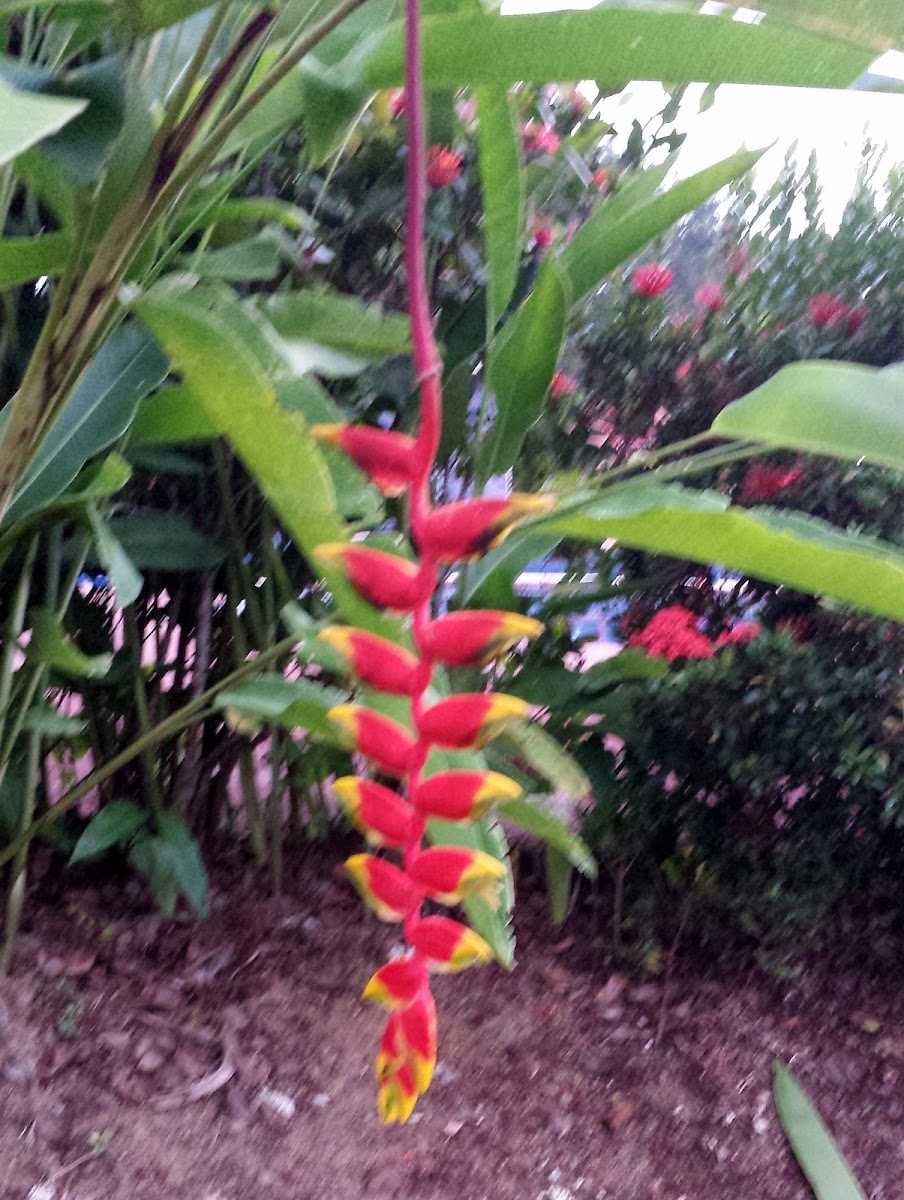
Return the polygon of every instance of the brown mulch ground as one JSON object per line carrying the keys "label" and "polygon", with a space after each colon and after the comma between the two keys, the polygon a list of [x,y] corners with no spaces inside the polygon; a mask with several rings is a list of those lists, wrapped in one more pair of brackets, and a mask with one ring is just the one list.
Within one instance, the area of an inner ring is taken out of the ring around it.
{"label": "brown mulch ground", "polygon": [[822,1109],[872,1200],[900,1198],[904,1172],[904,1017],[899,970],[807,963],[796,979],[780,979],[750,967],[728,967],[687,951],[676,968],[663,1038],[653,1044],[661,1007],[661,982],[618,972],[602,954],[594,965],[579,926],[554,931],[545,920],[545,898],[527,888],[518,905],[519,965],[513,974],[494,968],[437,981],[441,1055],[433,1085],[408,1126],[385,1131],[375,1119],[372,1064],[382,1018],[357,1001],[361,986],[393,941],[393,931],[362,915],[357,899],[338,877],[300,868],[281,899],[261,898],[266,885],[225,865],[216,871],[212,915],[202,923],[160,920],[134,885],[74,886],[52,901],[39,890],[29,906],[12,979],[0,982],[0,1198],[7,1200],[358,1200],[810,1200],[810,1193],[789,1156],[770,1099],[771,1065],[776,1056],[789,1062]]}

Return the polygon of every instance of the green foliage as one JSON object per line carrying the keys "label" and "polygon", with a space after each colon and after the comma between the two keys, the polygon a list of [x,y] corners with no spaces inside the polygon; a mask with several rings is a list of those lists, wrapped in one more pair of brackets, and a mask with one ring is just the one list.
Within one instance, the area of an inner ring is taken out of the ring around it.
{"label": "green foliage", "polygon": [[805,1091],[785,1067],[778,1061],[775,1065],[774,1096],[781,1121],[802,1171],[812,1187],[816,1200],[865,1200],[865,1194]]}
{"label": "green foliage", "polygon": [[97,858],[111,848],[127,845],[148,822],[148,813],[132,801],[118,800],[108,804],[91,819],[79,838],[70,857],[70,865]]}

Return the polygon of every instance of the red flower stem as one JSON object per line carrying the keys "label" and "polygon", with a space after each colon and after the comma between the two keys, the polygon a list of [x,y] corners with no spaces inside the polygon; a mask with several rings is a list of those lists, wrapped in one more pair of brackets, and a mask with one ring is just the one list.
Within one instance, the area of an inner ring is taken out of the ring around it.
{"label": "red flower stem", "polygon": [[[422,544],[421,529],[430,508],[430,474],[438,447],[441,428],[441,362],[433,334],[425,262],[425,217],[427,157],[424,104],[420,52],[419,0],[406,0],[406,59],[405,84],[408,137],[405,255],[415,381],[419,391],[418,472],[412,484],[409,517],[414,544]],[[424,697],[431,680],[433,661],[422,649],[430,614],[430,599],[437,582],[437,564],[430,555],[421,555],[422,599],[414,611],[414,638],[420,657],[417,689],[411,700],[411,713],[416,727],[424,706]],[[419,816],[414,819],[404,851],[404,867],[409,870],[420,850],[427,820]],[[430,747],[428,742],[419,738],[407,786],[409,801],[418,787]],[[405,936],[409,943],[420,915],[421,902],[415,901],[403,921]]]}

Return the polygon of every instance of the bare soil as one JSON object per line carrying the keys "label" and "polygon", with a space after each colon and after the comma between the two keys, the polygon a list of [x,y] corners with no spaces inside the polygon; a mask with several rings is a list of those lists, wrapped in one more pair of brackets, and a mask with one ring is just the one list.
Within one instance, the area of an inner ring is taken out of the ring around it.
{"label": "bare soil", "polygon": [[580,917],[563,931],[549,928],[543,894],[525,885],[518,907],[519,963],[513,974],[494,967],[437,981],[441,1052],[434,1083],[407,1126],[383,1130],[375,1117],[372,1063],[383,1020],[358,1000],[362,985],[393,943],[394,931],[367,917],[332,865],[313,865],[298,861],[281,898],[265,898],[266,881],[226,861],[214,871],[212,915],[204,922],[160,920],[133,882],[65,884],[54,896],[40,883],[29,905],[12,979],[0,982],[0,1198],[9,1200],[359,1200],[812,1200],[782,1138],[770,1095],[772,1062],[784,1059],[815,1098],[872,1200],[899,1199],[904,1175],[904,1019],[900,968],[805,959],[793,980],[686,950],[676,963],[661,1039],[662,981],[619,970],[585,935]]}

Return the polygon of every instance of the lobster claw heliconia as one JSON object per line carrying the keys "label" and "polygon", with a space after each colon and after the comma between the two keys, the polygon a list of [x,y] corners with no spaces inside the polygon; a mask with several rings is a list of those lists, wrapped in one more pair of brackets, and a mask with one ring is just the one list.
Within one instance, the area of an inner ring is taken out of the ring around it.
{"label": "lobster claw heliconia", "polygon": [[400,496],[413,480],[417,471],[417,444],[415,439],[403,434],[369,427],[338,423],[334,424],[315,424],[309,428],[313,436],[338,447],[364,472],[385,495],[392,497]]}
{"label": "lobster claw heliconia", "polygon": [[442,566],[479,557],[500,543],[516,525],[549,512],[554,504],[549,496],[516,494],[503,498],[480,497],[434,506],[430,498],[430,481],[442,429],[441,361],[435,342],[423,261],[426,155],[417,32],[418,0],[406,0],[406,100],[408,123],[406,246],[413,375],[421,401],[417,436],[343,423],[312,426],[313,436],[343,451],[387,497],[404,497],[404,531],[419,557],[417,562],[358,542],[325,542],[312,555],[325,570],[325,585],[340,599],[343,582],[376,610],[411,618],[414,653],[366,629],[330,626],[318,636],[337,653],[351,679],[379,693],[407,699],[411,709],[408,723],[383,715],[379,699],[368,695],[368,705],[347,702],[328,710],[347,747],[367,759],[377,772],[403,782],[395,786],[351,775],[335,780],[337,802],[372,849],[396,854],[396,861],[371,853],[355,854],[345,863],[349,878],[379,919],[398,924],[407,948],[375,971],[364,987],[363,997],[389,1011],[376,1062],[378,1116],[385,1123],[405,1122],[432,1080],[437,1050],[436,1010],[429,983],[432,973],[452,973],[493,960],[495,950],[477,931],[449,917],[421,913],[425,900],[451,906],[477,898],[496,908],[508,866],[493,855],[458,845],[422,845],[429,821],[472,822],[521,795],[520,785],[495,771],[462,768],[429,773],[431,750],[474,751],[529,712],[527,704],[514,696],[477,691],[428,701],[434,666],[479,667],[544,630],[532,617],[496,610],[474,610],[433,616],[431,604]]}

